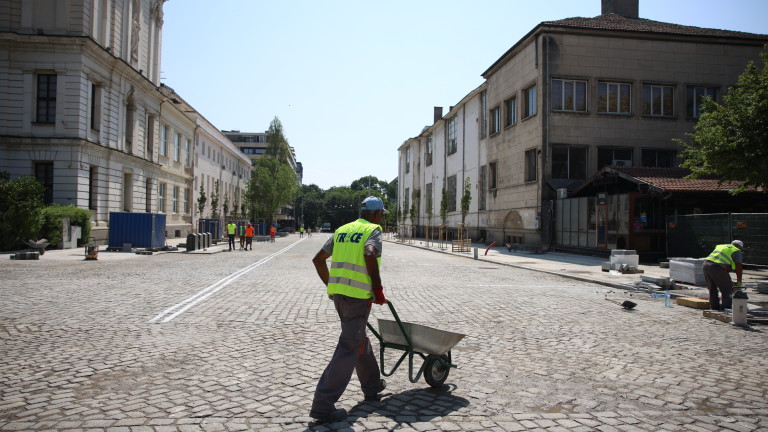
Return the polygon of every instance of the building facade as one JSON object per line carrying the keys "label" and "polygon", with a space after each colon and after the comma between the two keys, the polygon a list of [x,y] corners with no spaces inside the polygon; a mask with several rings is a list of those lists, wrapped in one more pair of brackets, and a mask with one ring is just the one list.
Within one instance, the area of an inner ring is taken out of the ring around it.
{"label": "building facade", "polygon": [[[91,210],[93,239],[101,243],[108,239],[109,212],[161,212],[166,214],[166,236],[184,236],[193,230],[193,218],[199,183],[215,178],[221,181],[223,190],[236,196],[242,193],[242,178],[250,176],[250,164],[225,137],[170,89],[160,83],[161,42],[164,0],[10,0],[0,3],[0,56],[6,60],[0,63],[1,86],[0,101],[0,171],[7,171],[12,177],[33,176],[45,184],[45,203],[70,204]],[[232,173],[238,178],[228,178],[223,172]],[[217,169],[208,170],[209,159]]]}
{"label": "building facade", "polygon": [[[673,138],[685,138],[700,114],[700,99],[709,96],[720,102],[728,87],[734,85],[749,61],[757,61],[768,36],[671,24],[638,18],[638,0],[604,1],[602,15],[592,18],[572,18],[540,23],[483,72],[484,83],[416,137],[406,140],[399,150],[399,195],[413,200],[430,193],[428,185],[432,183],[433,213],[438,215],[443,187],[448,195],[448,225],[454,228],[461,218],[459,204],[463,190],[462,178],[471,178],[472,202],[469,215],[465,218],[473,237],[501,243],[521,243],[537,247],[553,246],[557,201],[574,193],[606,166],[621,167],[676,168],[680,160]],[[422,226],[428,213],[424,199],[417,201],[418,219],[406,222]],[[613,235],[600,244],[585,242],[585,247],[617,248],[619,236]]]}

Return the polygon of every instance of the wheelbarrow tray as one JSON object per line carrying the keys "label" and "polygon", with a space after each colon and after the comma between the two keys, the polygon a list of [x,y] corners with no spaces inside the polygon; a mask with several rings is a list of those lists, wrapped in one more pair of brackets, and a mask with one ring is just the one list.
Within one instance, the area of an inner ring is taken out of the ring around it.
{"label": "wheelbarrow tray", "polygon": [[[413,351],[440,356],[445,354],[450,351],[453,347],[465,337],[465,335],[437,329],[422,325],[405,322],[401,322],[403,328],[410,338],[412,343]],[[399,345],[408,346],[408,343],[397,322],[392,320],[378,319],[378,326],[381,337],[384,342]]]}

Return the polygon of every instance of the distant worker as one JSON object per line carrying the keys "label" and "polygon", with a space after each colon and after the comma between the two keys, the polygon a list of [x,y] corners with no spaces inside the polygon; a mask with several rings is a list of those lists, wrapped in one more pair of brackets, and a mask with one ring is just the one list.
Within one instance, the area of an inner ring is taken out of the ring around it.
{"label": "distant worker", "polygon": [[235,237],[237,226],[234,222],[229,222],[227,225],[227,232],[229,240],[229,251],[232,251],[235,247]]}
{"label": "distant worker", "polygon": [[[735,240],[728,244],[717,245],[714,250],[706,259],[703,266],[703,271],[709,293],[710,307],[713,310],[732,309],[732,304],[733,282],[729,274],[732,269],[736,272],[737,279],[736,286],[742,287],[742,274],[743,270],[742,263],[743,256],[741,251],[744,247],[743,242],[739,240]],[[722,304],[718,296],[718,289],[722,298]]]}
{"label": "distant worker", "polygon": [[254,234],[254,227],[250,224],[252,223],[248,223],[246,228],[245,231],[245,250],[249,250],[249,246],[251,251],[252,249],[252,242]]}
{"label": "distant worker", "polygon": [[240,246],[240,250],[244,250],[245,242],[246,229],[246,225],[244,224],[240,224],[238,228],[238,233]]}
{"label": "distant worker", "polygon": [[[327,288],[327,293],[333,301],[341,322],[341,333],[334,353],[318,383],[309,415],[319,423],[340,421],[348,415],[344,409],[336,409],[335,405],[349,384],[352,374],[356,371],[366,401],[378,401],[387,383],[382,379],[376,359],[366,332],[366,325],[373,301],[378,305],[386,303],[379,272],[382,247],[381,222],[385,210],[381,198],[367,197],[362,204],[360,218],[339,228],[326,242],[312,260],[318,275]],[[332,256],[330,272],[325,261]]]}
{"label": "distant worker", "polygon": [[271,226],[270,229],[270,240],[273,244],[275,242],[276,230],[277,229],[273,226]]}
{"label": "distant worker", "polygon": [[301,226],[299,230],[300,232],[300,238],[302,238],[304,233],[304,231],[305,231],[303,226]]}

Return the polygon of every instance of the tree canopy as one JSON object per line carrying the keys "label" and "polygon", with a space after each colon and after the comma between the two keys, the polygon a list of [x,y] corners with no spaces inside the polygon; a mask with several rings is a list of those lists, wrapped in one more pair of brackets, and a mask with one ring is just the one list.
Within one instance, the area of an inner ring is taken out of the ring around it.
{"label": "tree canopy", "polygon": [[739,182],[740,186],[733,192],[738,193],[752,187],[760,188],[765,192],[768,187],[768,51],[760,54],[763,64],[760,68],[751,61],[739,78],[738,85],[729,89],[721,105],[708,98],[702,101],[703,113],[694,128],[694,132],[687,135],[692,141],[676,140],[683,150],[682,155],[685,160],[682,166],[691,170],[691,179],[706,175],[716,175],[722,182],[729,181]]}

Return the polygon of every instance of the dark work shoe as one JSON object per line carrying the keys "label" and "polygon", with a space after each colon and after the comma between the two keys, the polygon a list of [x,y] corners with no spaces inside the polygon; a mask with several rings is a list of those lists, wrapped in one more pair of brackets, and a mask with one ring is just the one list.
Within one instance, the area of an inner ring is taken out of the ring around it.
{"label": "dark work shoe", "polygon": [[374,394],[365,396],[365,401],[372,402],[376,402],[381,400],[382,396],[381,392],[385,391],[386,386],[386,382],[384,379],[380,379],[378,391]]}
{"label": "dark work shoe", "polygon": [[325,423],[331,423],[340,421],[345,419],[348,415],[346,410],[342,409],[336,409],[335,411],[330,413],[324,414],[320,414],[312,412],[311,411],[310,416],[314,419],[316,423],[320,424]]}

